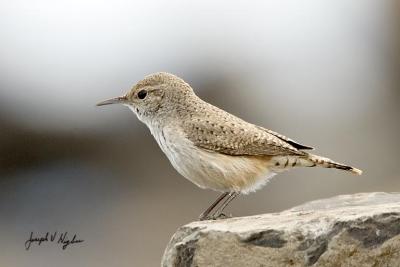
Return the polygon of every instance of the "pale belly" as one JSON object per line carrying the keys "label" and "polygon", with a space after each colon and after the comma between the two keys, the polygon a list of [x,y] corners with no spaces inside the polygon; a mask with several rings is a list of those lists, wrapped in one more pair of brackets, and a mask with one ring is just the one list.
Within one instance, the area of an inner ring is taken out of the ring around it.
{"label": "pale belly", "polygon": [[153,135],[157,141],[160,147],[167,156],[174,168],[183,176],[200,187],[211,189],[218,191],[231,191],[240,192],[245,194],[257,190],[267,183],[268,181],[275,173],[268,168],[268,163],[269,159],[265,157],[235,156],[231,156],[210,151],[195,147],[191,141],[185,138],[184,134],[176,129],[172,130],[165,128],[161,131],[156,128],[150,129]]}

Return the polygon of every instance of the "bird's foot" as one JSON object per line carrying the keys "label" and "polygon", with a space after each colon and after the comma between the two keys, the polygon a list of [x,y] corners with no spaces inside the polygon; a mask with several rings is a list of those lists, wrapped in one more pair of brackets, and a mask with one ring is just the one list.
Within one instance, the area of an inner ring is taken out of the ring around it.
{"label": "bird's foot", "polygon": [[211,220],[210,216],[206,216],[202,214],[200,215],[198,220],[201,221]]}
{"label": "bird's foot", "polygon": [[227,215],[223,213],[219,213],[214,215],[213,216],[213,220],[219,220],[228,219],[233,217],[232,214]]}
{"label": "bird's foot", "polygon": [[213,219],[212,215],[204,213],[203,213],[199,216],[198,220],[200,221],[213,220]]}
{"label": "bird's foot", "polygon": [[232,214],[227,215],[223,213],[219,213],[217,214],[209,215],[205,216],[201,215],[199,217],[199,221],[214,220],[219,220],[228,219],[233,217]]}

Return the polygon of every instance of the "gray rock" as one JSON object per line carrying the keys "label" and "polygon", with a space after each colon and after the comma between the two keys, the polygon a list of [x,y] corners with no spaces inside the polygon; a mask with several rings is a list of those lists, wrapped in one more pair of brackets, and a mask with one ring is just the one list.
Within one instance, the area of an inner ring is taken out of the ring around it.
{"label": "gray rock", "polygon": [[339,266],[400,266],[400,193],[364,193],[353,195],[346,195],[310,202],[283,212],[215,221],[194,222],[180,228],[173,236],[165,251],[162,261],[162,266],[168,267],[173,266],[241,266]]}

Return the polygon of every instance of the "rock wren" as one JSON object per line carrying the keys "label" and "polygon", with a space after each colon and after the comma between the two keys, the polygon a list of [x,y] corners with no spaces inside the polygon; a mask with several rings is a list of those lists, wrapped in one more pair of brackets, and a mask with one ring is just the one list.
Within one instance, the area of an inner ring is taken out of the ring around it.
{"label": "rock wren", "polygon": [[362,175],[360,170],[305,151],[314,149],[299,143],[278,133],[245,121],[200,99],[194,92],[190,85],[177,76],[168,73],[160,72],[148,76],[138,82],[126,95],[99,102],[98,106],[118,103],[129,107],[142,122],[146,124],[162,150],[166,155],[173,166],[180,174],[201,188],[211,189],[222,192],[221,196],[205,211],[200,216],[200,220],[211,219],[216,219],[224,217],[223,210],[237,195],[255,191],[265,185],[270,178],[277,173],[297,167],[319,167],[339,169]]}

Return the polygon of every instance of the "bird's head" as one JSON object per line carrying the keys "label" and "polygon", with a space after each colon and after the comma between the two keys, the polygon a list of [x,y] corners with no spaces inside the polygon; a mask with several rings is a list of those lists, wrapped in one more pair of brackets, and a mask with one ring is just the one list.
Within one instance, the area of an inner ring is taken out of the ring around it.
{"label": "bird's head", "polygon": [[157,114],[161,112],[164,114],[168,111],[173,111],[173,108],[186,96],[194,94],[192,88],[180,78],[172,74],[160,72],[147,76],[132,87],[125,95],[109,99],[98,103],[97,106],[100,106],[112,104],[122,104],[129,107],[138,117],[142,121],[149,117],[154,118]]}

